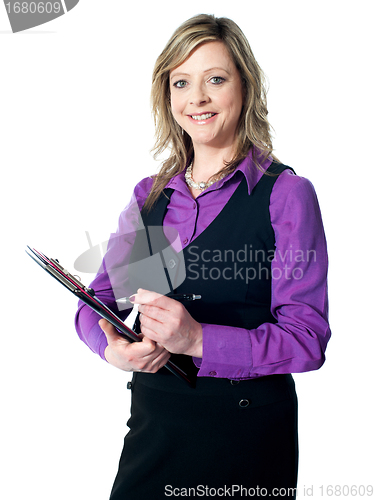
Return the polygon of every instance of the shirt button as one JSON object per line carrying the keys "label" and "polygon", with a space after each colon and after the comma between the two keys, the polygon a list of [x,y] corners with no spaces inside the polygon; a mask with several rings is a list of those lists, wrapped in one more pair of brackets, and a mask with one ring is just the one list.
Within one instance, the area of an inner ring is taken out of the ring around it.
{"label": "shirt button", "polygon": [[183,240],[183,244],[186,245],[188,242],[188,238],[186,238]]}
{"label": "shirt button", "polygon": [[241,408],[245,408],[250,405],[250,401],[247,399],[243,399],[239,401],[239,405]]}
{"label": "shirt button", "polygon": [[169,268],[171,268],[171,269],[175,267],[176,265],[176,264],[175,260],[171,259],[168,264]]}
{"label": "shirt button", "polygon": [[239,384],[240,381],[238,380],[230,380],[230,384],[232,385],[236,385]]}
{"label": "shirt button", "polygon": [[215,371],[210,371],[209,374],[211,376],[216,376],[217,374],[217,372]]}

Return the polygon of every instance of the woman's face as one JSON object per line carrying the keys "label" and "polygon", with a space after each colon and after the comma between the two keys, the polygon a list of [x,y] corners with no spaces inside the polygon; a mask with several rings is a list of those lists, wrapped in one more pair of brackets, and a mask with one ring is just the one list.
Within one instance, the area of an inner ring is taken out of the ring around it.
{"label": "woman's face", "polygon": [[203,145],[218,148],[228,148],[234,145],[236,129],[241,112],[243,102],[241,77],[224,44],[219,41],[205,43],[194,50],[188,59],[170,72],[171,109],[175,119],[191,138],[195,149]]}

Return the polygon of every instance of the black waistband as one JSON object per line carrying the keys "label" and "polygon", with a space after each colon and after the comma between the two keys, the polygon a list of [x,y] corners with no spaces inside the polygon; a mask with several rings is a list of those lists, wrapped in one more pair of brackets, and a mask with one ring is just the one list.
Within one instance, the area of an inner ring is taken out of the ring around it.
{"label": "black waistband", "polygon": [[168,373],[159,372],[155,374],[139,373],[134,373],[131,386],[133,390],[150,389],[160,394],[165,393],[195,397],[220,396],[240,396],[251,401],[253,407],[287,399],[295,396],[295,386],[293,378],[291,374],[273,375],[239,381],[221,378],[197,377],[196,387],[192,388],[176,377]]}

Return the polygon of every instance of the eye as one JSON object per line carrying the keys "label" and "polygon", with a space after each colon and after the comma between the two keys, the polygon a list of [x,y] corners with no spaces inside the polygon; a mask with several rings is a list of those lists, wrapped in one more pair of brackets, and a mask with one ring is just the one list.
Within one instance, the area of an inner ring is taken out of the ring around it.
{"label": "eye", "polygon": [[209,80],[214,84],[217,85],[222,84],[225,80],[224,78],[216,76],[217,77],[213,77]]}
{"label": "eye", "polygon": [[184,80],[180,80],[176,82],[173,85],[174,87],[179,88],[184,88],[187,84],[188,83]]}

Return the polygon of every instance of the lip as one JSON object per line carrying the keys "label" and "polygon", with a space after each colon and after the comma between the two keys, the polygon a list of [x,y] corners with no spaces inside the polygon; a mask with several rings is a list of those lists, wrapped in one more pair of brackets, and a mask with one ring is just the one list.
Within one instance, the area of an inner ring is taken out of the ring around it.
{"label": "lip", "polygon": [[215,120],[215,119],[218,115],[216,112],[212,117],[202,120],[196,120],[191,116],[201,116],[201,115],[214,113],[215,112],[207,111],[203,111],[205,112],[198,113],[194,113],[187,115],[190,122],[191,122],[198,125],[202,125],[210,123]]}

